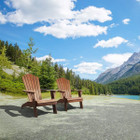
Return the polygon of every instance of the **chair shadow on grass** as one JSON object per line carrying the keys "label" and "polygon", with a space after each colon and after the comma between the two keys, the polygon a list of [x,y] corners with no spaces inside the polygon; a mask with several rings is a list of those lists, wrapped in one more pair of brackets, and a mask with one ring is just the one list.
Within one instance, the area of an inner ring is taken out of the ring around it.
{"label": "chair shadow on grass", "polygon": [[[64,107],[64,103],[58,103],[57,106],[57,110],[60,111],[65,111]],[[78,108],[80,107],[76,107],[68,103],[67,107],[67,111]]]}
{"label": "chair shadow on grass", "polygon": [[[63,103],[59,103],[56,105],[57,111],[65,111],[64,108],[64,104]],[[67,108],[68,106],[68,110],[79,108],[80,107],[75,107],[70,104],[68,104]],[[45,108],[47,110],[52,110],[52,107],[48,106],[43,106],[43,108]]]}
{"label": "chair shadow on grass", "polygon": [[[4,106],[0,106],[0,109],[2,109],[9,115],[13,117],[23,116],[28,118],[33,117],[34,117],[33,108],[31,107],[24,107],[22,110],[20,106],[10,105],[2,105]],[[38,116],[43,115],[50,113],[51,112],[46,112],[44,111],[39,109],[39,106],[37,109]]]}
{"label": "chair shadow on grass", "polygon": [[[2,109],[9,115],[13,117],[23,116],[28,118],[33,117],[34,117],[33,108],[31,107],[24,107],[22,110],[20,106],[10,105],[2,105],[4,106],[0,106],[0,109]],[[47,114],[49,113],[53,113],[52,107],[50,106],[43,106],[44,109],[47,110],[51,111],[52,109],[52,112],[47,112],[43,110],[39,109],[39,106],[37,109],[38,116]],[[64,104],[59,103],[58,105],[57,103],[57,111],[64,111]],[[75,109],[79,107],[74,107],[70,104],[68,104],[68,110]]]}

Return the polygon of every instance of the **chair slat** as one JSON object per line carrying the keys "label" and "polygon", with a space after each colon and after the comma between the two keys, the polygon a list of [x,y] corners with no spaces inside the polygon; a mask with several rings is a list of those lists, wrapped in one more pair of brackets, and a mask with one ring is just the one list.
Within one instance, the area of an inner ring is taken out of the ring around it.
{"label": "chair slat", "polygon": [[[25,75],[22,77],[26,90],[31,90],[35,91],[35,100],[37,101],[43,98],[41,96],[40,84],[39,86],[39,81],[38,77],[35,76],[31,74],[26,74],[28,75]],[[32,101],[33,99],[33,95],[32,94],[28,94],[29,101]]]}
{"label": "chair slat", "polygon": [[[65,97],[68,98],[72,97],[71,96],[71,93],[70,84],[69,80],[68,80],[64,78],[60,78],[58,79],[57,80],[58,88],[61,90],[65,90],[66,92],[64,93],[66,93]],[[62,94],[62,96],[63,96],[63,95]]]}

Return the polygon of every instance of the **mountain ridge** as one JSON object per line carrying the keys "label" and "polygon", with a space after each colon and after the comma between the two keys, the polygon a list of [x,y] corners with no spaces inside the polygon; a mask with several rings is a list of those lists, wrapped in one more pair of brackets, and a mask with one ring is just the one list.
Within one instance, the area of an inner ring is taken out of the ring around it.
{"label": "mountain ridge", "polygon": [[109,83],[122,78],[126,78],[130,76],[135,75],[140,73],[140,52],[135,52],[129,59],[120,66],[115,68],[108,69],[104,72],[99,75],[99,76],[95,81],[95,82],[103,84]]}

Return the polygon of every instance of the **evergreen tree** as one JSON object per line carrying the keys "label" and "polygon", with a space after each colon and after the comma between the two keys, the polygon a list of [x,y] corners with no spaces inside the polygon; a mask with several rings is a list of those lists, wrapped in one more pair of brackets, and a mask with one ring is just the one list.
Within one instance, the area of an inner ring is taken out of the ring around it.
{"label": "evergreen tree", "polygon": [[90,94],[95,95],[95,92],[93,84],[91,83],[89,90],[90,90]]}
{"label": "evergreen tree", "polygon": [[59,67],[57,63],[54,64],[55,76],[57,80],[59,77]]}
{"label": "evergreen tree", "polygon": [[53,65],[52,67],[51,57],[42,62],[40,73],[40,80],[41,86],[42,88],[53,89],[55,84],[56,79],[55,78],[55,73]]}
{"label": "evergreen tree", "polygon": [[60,64],[59,71],[59,78],[65,77],[65,72],[62,66]]}
{"label": "evergreen tree", "polygon": [[27,68],[28,72],[30,70],[32,66],[32,61],[33,63],[32,58],[32,56],[35,52],[36,54],[37,49],[34,50],[33,47],[34,45],[32,37],[31,39],[30,37],[29,42],[28,44],[29,48],[25,50],[24,49],[21,57],[21,63],[22,61],[21,66],[22,66],[26,68]]}
{"label": "evergreen tree", "polygon": [[5,46],[1,49],[0,60],[0,70],[7,68],[11,68],[11,62],[7,60],[9,59],[6,57],[6,52],[5,54],[6,50],[6,47]]}

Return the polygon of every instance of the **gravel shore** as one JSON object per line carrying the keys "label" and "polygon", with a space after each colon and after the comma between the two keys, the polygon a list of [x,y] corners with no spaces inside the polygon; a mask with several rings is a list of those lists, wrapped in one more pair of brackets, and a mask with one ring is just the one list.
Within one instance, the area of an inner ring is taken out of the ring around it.
{"label": "gravel shore", "polygon": [[50,106],[42,107],[38,107],[38,118],[33,117],[33,109],[27,107],[21,110],[20,106],[28,100],[25,98],[15,98],[11,96],[0,94],[0,140],[60,140],[140,140],[140,101],[134,100],[125,99],[121,99],[113,97],[101,96],[84,96],[84,109],[79,109],[79,103],[73,103],[68,106],[68,112],[64,111],[63,105],[59,104],[57,106],[58,114],[53,114],[52,107]]}

